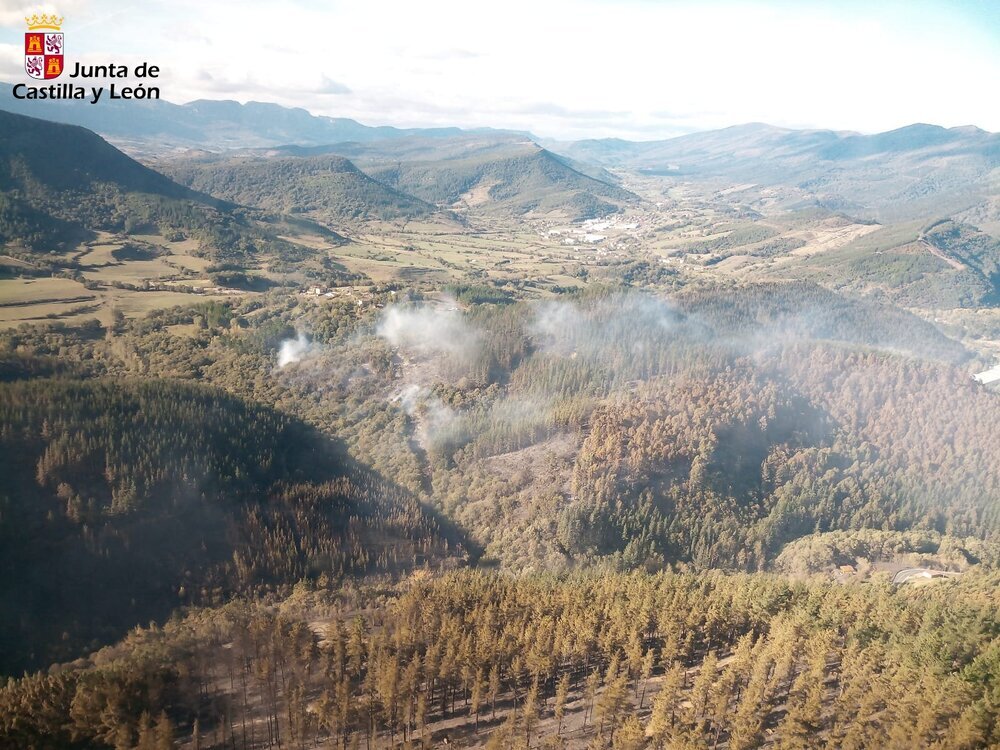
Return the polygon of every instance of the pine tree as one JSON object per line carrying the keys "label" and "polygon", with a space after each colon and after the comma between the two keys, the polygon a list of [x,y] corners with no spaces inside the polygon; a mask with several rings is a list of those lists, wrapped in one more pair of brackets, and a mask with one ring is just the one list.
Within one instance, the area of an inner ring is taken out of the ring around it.
{"label": "pine tree", "polygon": [[162,711],[159,715],[153,732],[154,738],[153,746],[154,750],[173,750],[174,742],[174,732],[172,723],[165,711]]}
{"label": "pine tree", "polygon": [[613,750],[641,750],[645,745],[645,735],[641,723],[636,715],[632,713],[626,719],[615,735],[612,744]]}
{"label": "pine tree", "polygon": [[664,676],[660,689],[654,698],[648,728],[650,734],[656,746],[661,746],[674,734],[677,706],[680,698],[683,679],[683,668],[676,661]]}
{"label": "pine tree", "polygon": [[557,723],[557,730],[556,735],[561,737],[562,726],[570,687],[569,672],[564,672],[557,684],[554,703],[554,717]]}

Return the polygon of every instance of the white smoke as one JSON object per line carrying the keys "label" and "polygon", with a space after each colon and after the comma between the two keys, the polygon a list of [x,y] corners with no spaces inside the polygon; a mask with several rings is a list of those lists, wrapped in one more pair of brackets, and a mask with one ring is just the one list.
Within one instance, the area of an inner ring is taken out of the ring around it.
{"label": "white smoke", "polygon": [[474,355],[478,350],[481,338],[478,332],[466,323],[458,309],[444,309],[428,307],[408,307],[392,306],[385,310],[375,332],[392,345],[418,354],[458,356],[466,359]]}
{"label": "white smoke", "polygon": [[551,301],[535,304],[533,311],[533,316],[526,329],[534,340],[537,347],[546,352],[568,357],[574,353],[575,345],[581,331],[588,323],[577,304],[561,301]]}
{"label": "white smoke", "polygon": [[299,333],[295,339],[287,339],[281,342],[278,357],[278,367],[283,368],[291,364],[299,362],[313,350],[313,344],[303,333]]}
{"label": "white smoke", "polygon": [[415,383],[407,386],[390,399],[391,402],[398,402],[406,414],[411,417],[415,415],[422,395],[425,389]]}
{"label": "white smoke", "polygon": [[554,301],[539,303],[534,306],[533,315],[526,329],[540,351],[560,356],[585,356],[599,360],[611,350],[626,345],[642,348],[644,342],[634,334],[641,332],[646,336],[666,335],[677,326],[677,317],[669,304],[655,297],[627,293],[613,295],[585,304],[576,302]]}
{"label": "white smoke", "polygon": [[404,412],[417,423],[417,436],[422,446],[426,449],[450,438],[454,440],[462,430],[462,417],[460,413],[445,403],[427,388],[416,384],[412,384],[405,387],[390,400],[395,403],[399,403]]}

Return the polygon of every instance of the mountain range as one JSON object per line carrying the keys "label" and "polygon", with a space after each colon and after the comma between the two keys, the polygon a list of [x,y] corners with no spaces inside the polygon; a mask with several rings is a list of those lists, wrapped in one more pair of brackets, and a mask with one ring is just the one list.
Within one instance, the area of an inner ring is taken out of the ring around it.
{"label": "mountain range", "polygon": [[464,132],[458,128],[401,128],[363,125],[352,119],[316,116],[301,108],[290,108],[271,103],[253,102],[241,103],[229,100],[198,100],[180,105],[163,100],[141,101],[108,101],[84,107],[71,100],[18,100],[13,97],[11,84],[0,82],[0,109],[63,123],[83,126],[118,142],[140,146],[152,142],[158,150],[166,148],[203,148],[211,150],[270,146],[291,143],[316,145],[347,141],[366,141],[404,137],[417,134],[427,137],[448,137]]}
{"label": "mountain range", "polygon": [[306,214],[328,223],[362,218],[387,219],[424,215],[438,208],[448,211],[473,211],[481,214],[551,216],[575,221],[617,213],[625,204],[638,204],[640,197],[622,188],[608,171],[561,156],[520,135],[463,133],[449,137],[410,136],[379,141],[349,142],[319,146],[290,145],[263,149],[242,149],[235,153],[162,156],[150,163],[182,184],[234,202],[277,211]]}
{"label": "mountain range", "polygon": [[[881,222],[969,213],[979,228],[1000,229],[1000,204],[993,198],[1000,189],[1000,135],[969,126],[950,129],[922,123],[872,135],[830,130],[796,130],[757,123],[645,142],[603,139],[567,142],[539,139],[527,133],[488,129],[469,131],[453,128],[410,129],[366,126],[350,119],[315,116],[304,110],[257,102],[197,101],[182,105],[165,102],[110,102],[97,106],[65,101],[20,101],[12,98],[8,84],[0,84],[0,109],[88,127],[131,153],[160,157],[177,150],[278,149],[275,155],[301,157],[334,154],[350,159],[359,169],[388,187],[419,200],[440,205],[480,206],[518,213],[564,209],[576,219],[607,213],[632,200],[607,170],[624,169],[686,183],[744,185],[748,204],[767,192],[766,204],[788,209],[815,206]],[[184,165],[192,184],[219,187],[215,178],[203,183]],[[376,205],[384,206],[401,202],[377,191]],[[402,213],[420,212],[419,204],[403,199]],[[253,170],[253,162],[242,162],[240,171]],[[238,200],[238,191],[226,189],[224,194]],[[376,187],[360,179],[365,191]],[[347,175],[343,164],[333,172]]]}
{"label": "mountain range", "polygon": [[888,132],[868,135],[827,130],[796,130],[755,123],[657,141],[639,142],[606,139],[547,144],[552,148],[576,159],[610,167],[621,167],[689,182],[720,180],[728,185],[750,182],[750,187],[785,187],[784,203],[788,206],[811,201],[830,209],[880,221],[899,220],[965,210],[981,202],[1000,187],[1000,135],[969,126],[946,129],[935,125],[915,124]]}

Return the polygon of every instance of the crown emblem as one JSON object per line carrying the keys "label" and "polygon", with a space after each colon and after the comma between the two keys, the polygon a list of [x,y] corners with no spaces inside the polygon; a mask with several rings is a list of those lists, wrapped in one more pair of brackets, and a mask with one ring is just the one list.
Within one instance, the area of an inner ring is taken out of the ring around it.
{"label": "crown emblem", "polygon": [[40,29],[47,29],[59,31],[65,19],[55,14],[50,15],[46,14],[35,14],[29,17],[24,17],[30,31],[34,31]]}

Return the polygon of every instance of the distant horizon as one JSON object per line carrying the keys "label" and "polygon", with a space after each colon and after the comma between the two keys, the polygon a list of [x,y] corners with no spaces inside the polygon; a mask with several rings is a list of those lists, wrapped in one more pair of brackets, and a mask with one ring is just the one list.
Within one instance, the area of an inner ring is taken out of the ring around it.
{"label": "distant horizon", "polygon": [[[1000,131],[993,131],[973,123],[948,126],[937,123],[916,121],[885,130],[870,131],[824,127],[797,127],[780,125],[764,121],[735,122],[731,124],[659,136],[653,135],[644,138],[613,136],[584,136],[573,138],[563,138],[530,130],[521,130],[493,125],[468,126],[459,124],[413,125],[390,122],[363,121],[351,116],[316,112],[304,105],[295,105],[259,99],[242,100],[229,97],[219,98],[203,97],[180,102],[164,98],[161,103],[172,106],[183,107],[202,102],[229,103],[244,106],[254,104],[275,106],[291,110],[301,110],[313,117],[352,121],[364,127],[375,128],[389,127],[399,130],[429,130],[456,129],[464,132],[493,131],[515,133],[524,133],[539,141],[573,142],[592,140],[618,140],[637,143],[663,141],[686,136],[757,125],[780,130],[803,132],[830,132],[840,135],[853,135],[866,136],[883,134],[917,126],[926,126],[950,130],[972,128],[991,135],[998,135]],[[60,102],[54,106],[93,106],[84,104]],[[11,81],[0,78],[0,84],[12,86],[22,81]],[[5,100],[0,102],[0,109],[6,109]],[[51,106],[50,102],[41,102],[41,107]],[[96,106],[107,106],[103,103]]]}
{"label": "distant horizon", "polygon": [[948,126],[932,122],[915,121],[885,130],[863,130],[826,127],[798,127],[778,125],[767,121],[743,121],[709,128],[695,129],[673,135],[657,136],[646,138],[628,138],[616,136],[586,136],[568,139],[532,131],[488,125],[468,127],[461,125],[411,125],[382,122],[361,121],[353,117],[331,114],[320,114],[303,105],[285,105],[278,102],[255,99],[242,100],[229,98],[199,98],[179,103],[174,101],[164,100],[169,104],[177,106],[187,106],[201,101],[237,103],[241,105],[256,104],[274,105],[290,109],[302,109],[312,116],[352,120],[363,126],[375,128],[390,127],[401,130],[422,129],[428,130],[453,128],[469,132],[480,130],[488,130],[512,132],[524,132],[541,140],[567,141],[600,140],[619,140],[637,142],[646,142],[668,140],[694,134],[714,132],[735,128],[759,125],[782,130],[806,132],[831,132],[839,134],[860,135],[877,135],[916,126],[928,126],[951,130],[967,128],[974,128],[988,134],[1000,134],[1000,131],[993,131],[973,123]]}

